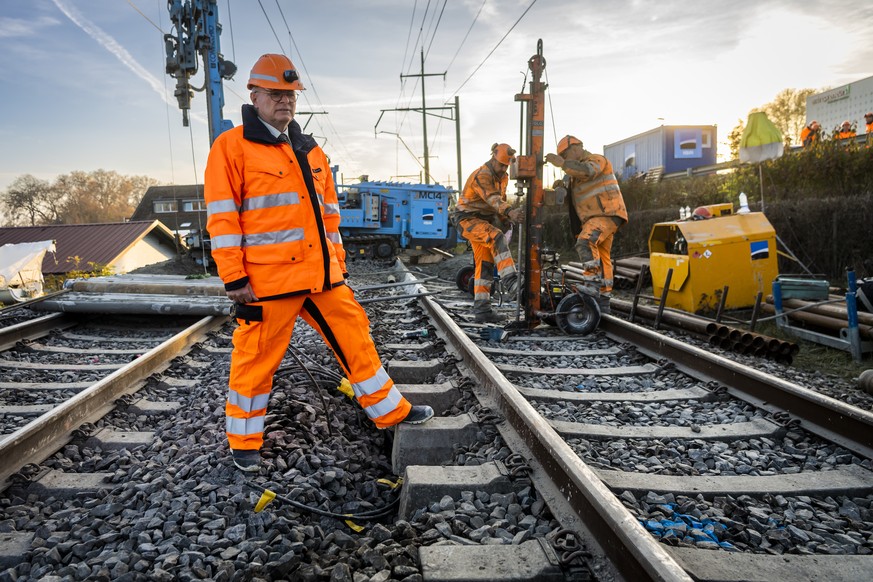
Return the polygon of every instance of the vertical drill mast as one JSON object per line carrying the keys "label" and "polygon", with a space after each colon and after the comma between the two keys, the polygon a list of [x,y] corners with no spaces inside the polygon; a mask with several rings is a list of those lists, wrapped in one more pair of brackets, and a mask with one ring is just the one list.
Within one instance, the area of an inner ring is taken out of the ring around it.
{"label": "vertical drill mast", "polygon": [[524,155],[518,156],[515,163],[511,168],[511,178],[515,178],[520,196],[523,190],[527,190],[526,207],[526,215],[524,223],[524,294],[525,322],[528,328],[532,328],[539,324],[538,314],[541,309],[541,260],[540,251],[543,239],[543,209],[544,205],[543,180],[544,119],[546,83],[540,81],[547,63],[542,55],[542,39],[537,42],[537,53],[529,59],[528,64],[532,77],[529,87],[529,92],[515,95],[515,100],[520,102],[523,110],[524,126],[522,134],[524,141],[520,148]]}

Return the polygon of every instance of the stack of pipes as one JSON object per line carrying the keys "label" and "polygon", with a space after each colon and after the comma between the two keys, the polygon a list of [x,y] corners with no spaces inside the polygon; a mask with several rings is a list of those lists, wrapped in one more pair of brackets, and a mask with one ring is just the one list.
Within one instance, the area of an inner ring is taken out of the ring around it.
{"label": "stack of pipes", "polygon": [[[641,266],[646,266],[643,284],[641,285],[646,286],[651,284],[651,278],[648,269],[648,259],[643,257],[632,257],[615,261],[613,266],[614,274],[614,287],[621,289],[633,289],[637,284]],[[581,262],[572,262],[559,266],[565,273],[565,277],[570,281],[578,282],[584,280],[583,277],[584,268]]]}
{"label": "stack of pipes", "polygon": [[[634,310],[634,317],[653,321],[657,320],[669,326],[693,333],[706,339],[710,345],[738,353],[766,358],[789,366],[799,351],[799,346],[795,343],[736,328],[693,314],[667,309],[663,310],[659,319],[657,306],[638,304]],[[609,304],[613,310],[629,314],[634,306],[631,302],[613,298]]]}
{"label": "stack of pipes", "polygon": [[[783,309],[789,319],[796,321],[830,334],[839,336],[840,330],[848,327],[848,315],[844,297],[830,296],[829,301],[843,301],[839,303],[825,303],[795,299],[782,299]],[[859,334],[862,339],[873,340],[873,314],[858,311]],[[775,314],[774,299],[770,294],[761,306],[762,313]]]}

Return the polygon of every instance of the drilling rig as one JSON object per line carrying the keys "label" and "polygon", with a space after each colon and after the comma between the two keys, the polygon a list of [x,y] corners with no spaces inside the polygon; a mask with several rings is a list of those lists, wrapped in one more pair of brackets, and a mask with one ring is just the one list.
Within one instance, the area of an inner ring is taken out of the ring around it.
{"label": "drilling rig", "polygon": [[[537,44],[537,52],[528,61],[531,77],[529,91],[515,94],[515,101],[520,102],[523,122],[521,152],[510,168],[510,178],[516,180],[517,196],[526,196],[526,210],[522,237],[519,237],[519,259],[523,267],[524,285],[519,288],[518,301],[519,309],[524,308],[523,317],[507,327],[518,329],[532,329],[542,323],[555,325],[568,334],[588,334],[600,323],[601,313],[597,300],[600,281],[568,282],[562,269],[558,267],[558,254],[544,247],[543,227],[546,199],[543,178],[545,91],[548,86],[542,80],[546,65],[541,38]],[[549,200],[554,203],[563,204],[563,200]]]}

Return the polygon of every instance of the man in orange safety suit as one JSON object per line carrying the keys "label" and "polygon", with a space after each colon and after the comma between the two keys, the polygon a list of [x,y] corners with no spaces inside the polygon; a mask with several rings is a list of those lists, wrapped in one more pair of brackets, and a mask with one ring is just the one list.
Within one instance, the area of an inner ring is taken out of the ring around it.
{"label": "man in orange safety suit", "polygon": [[584,275],[600,278],[601,307],[604,312],[609,313],[609,295],[613,288],[613,270],[611,251],[614,235],[620,227],[629,221],[624,201],[610,162],[604,157],[585,150],[582,141],[568,134],[558,142],[557,154],[546,154],[546,161],[562,169],[565,173],[563,184],[569,194],[568,201],[571,207],[571,225],[574,231],[578,230],[575,247],[584,266]]}
{"label": "man in orange safety suit", "polygon": [[866,128],[866,132],[868,136],[873,135],[873,112],[867,112],[864,117],[865,117]]}
{"label": "man in orange safety suit", "polygon": [[516,152],[507,143],[495,144],[491,147],[492,157],[469,176],[460,197],[452,212],[452,218],[462,237],[469,241],[472,247],[475,265],[473,310],[475,321],[482,323],[502,321],[502,316],[492,310],[491,293],[495,264],[505,290],[511,295],[515,296],[518,286],[518,274],[503,231],[506,222],[516,223],[522,218],[523,208],[513,208],[506,200],[506,190],[508,182],[507,170]]}
{"label": "man in orange safety suit", "polygon": [[850,139],[856,137],[856,133],[852,126],[850,121],[846,120],[841,124],[839,132],[837,137],[840,139]]}
{"label": "man in orange safety suit", "polygon": [[369,319],[344,281],[347,276],[337,197],[328,158],[310,135],[304,135],[295,118],[297,91],[305,89],[291,60],[280,54],[265,54],[253,65],[248,83],[252,105],[242,106],[242,125],[220,134],[210,150],[205,175],[205,196],[213,256],[228,297],[234,302],[237,327],[234,332],[226,410],[226,431],[235,466],[247,472],[258,472],[265,418],[273,377],[287,350],[298,315],[319,332],[334,353],[365,413],[381,429],[403,422],[419,424],[434,416],[430,406],[412,406],[402,395],[383,368],[369,332]]}
{"label": "man in orange safety suit", "polygon": [[804,127],[801,133],[801,143],[803,147],[811,147],[819,141],[821,128],[819,123],[815,120],[813,120]]}

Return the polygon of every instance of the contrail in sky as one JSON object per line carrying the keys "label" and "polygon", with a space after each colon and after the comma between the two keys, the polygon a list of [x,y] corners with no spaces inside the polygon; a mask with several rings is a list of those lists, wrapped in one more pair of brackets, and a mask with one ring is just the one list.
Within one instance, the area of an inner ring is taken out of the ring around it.
{"label": "contrail in sky", "polygon": [[63,0],[52,0],[57,7],[75,24],[113,55],[136,75],[142,79],[168,104],[175,106],[177,104],[169,98],[161,81],[149,72],[136,61],[130,53],[113,38],[87,19],[74,7],[69,5]]}

